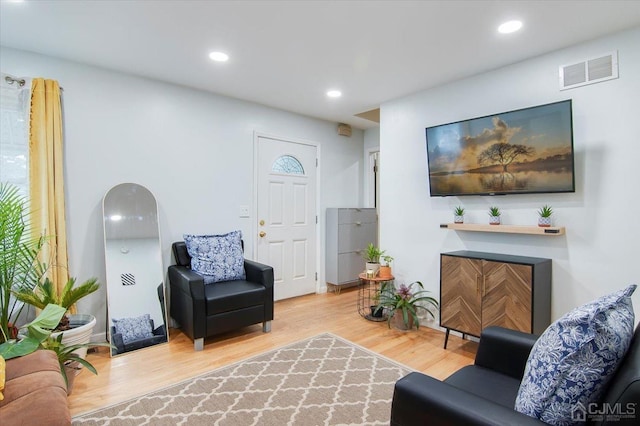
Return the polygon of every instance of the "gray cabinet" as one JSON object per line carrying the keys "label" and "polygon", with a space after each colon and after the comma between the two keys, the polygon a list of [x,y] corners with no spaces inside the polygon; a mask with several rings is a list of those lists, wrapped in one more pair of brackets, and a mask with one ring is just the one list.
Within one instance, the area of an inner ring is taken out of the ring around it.
{"label": "gray cabinet", "polygon": [[369,242],[377,246],[377,216],[375,208],[328,208],[326,212],[326,266],[325,277],[328,284],[339,286],[359,281],[358,274],[364,271],[365,262],[362,256]]}

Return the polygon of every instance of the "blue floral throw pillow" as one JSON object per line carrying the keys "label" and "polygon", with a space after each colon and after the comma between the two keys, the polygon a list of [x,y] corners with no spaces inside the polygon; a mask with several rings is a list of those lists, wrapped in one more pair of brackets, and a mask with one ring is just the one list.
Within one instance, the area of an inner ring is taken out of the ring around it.
{"label": "blue floral throw pillow", "polygon": [[516,400],[515,410],[553,425],[577,425],[576,410],[598,400],[628,348],[632,337],[634,324],[634,314],[630,297],[636,289],[636,285],[630,285],[625,289],[602,297],[575,309],[568,313],[549,326],[536,342],[529,356]]}
{"label": "blue floral throw pillow", "polygon": [[196,235],[184,234],[184,238],[188,252],[191,257],[191,267],[193,271],[203,275],[205,284],[209,284],[222,281],[239,280],[243,280],[246,278],[244,266],[244,260],[241,240],[242,235],[240,230],[221,235]]}
{"label": "blue floral throw pillow", "polygon": [[145,314],[138,317],[132,318],[112,319],[116,333],[121,334],[124,343],[126,344],[133,341],[154,336],[153,335],[153,331],[151,325],[149,314]]}

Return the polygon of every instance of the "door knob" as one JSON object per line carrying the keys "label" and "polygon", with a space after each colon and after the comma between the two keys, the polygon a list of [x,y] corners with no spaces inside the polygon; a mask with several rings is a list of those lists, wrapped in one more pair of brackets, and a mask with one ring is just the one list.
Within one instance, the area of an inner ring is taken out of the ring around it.
{"label": "door knob", "polygon": [[266,236],[266,232],[262,231],[260,231],[259,235],[261,238]]}

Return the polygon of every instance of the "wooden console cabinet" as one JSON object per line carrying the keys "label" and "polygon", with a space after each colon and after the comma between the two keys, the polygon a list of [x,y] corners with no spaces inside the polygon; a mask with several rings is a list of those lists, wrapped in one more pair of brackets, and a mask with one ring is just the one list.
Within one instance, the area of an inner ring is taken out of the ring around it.
{"label": "wooden console cabinet", "polygon": [[467,251],[441,253],[440,278],[440,326],[446,328],[444,348],[446,348],[450,330],[479,337],[481,332],[485,327],[494,325],[530,333],[540,334],[549,326],[551,317],[551,259]]}

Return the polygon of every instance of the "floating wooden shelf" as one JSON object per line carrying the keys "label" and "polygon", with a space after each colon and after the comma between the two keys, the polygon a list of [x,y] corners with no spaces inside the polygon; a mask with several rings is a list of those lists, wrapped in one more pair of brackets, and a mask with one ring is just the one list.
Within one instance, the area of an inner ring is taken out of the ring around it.
{"label": "floating wooden shelf", "polygon": [[498,225],[463,223],[464,224],[452,223],[440,224],[440,228],[462,231],[489,232],[524,234],[537,235],[556,236],[565,234],[565,227],[546,227],[532,226],[510,225]]}

